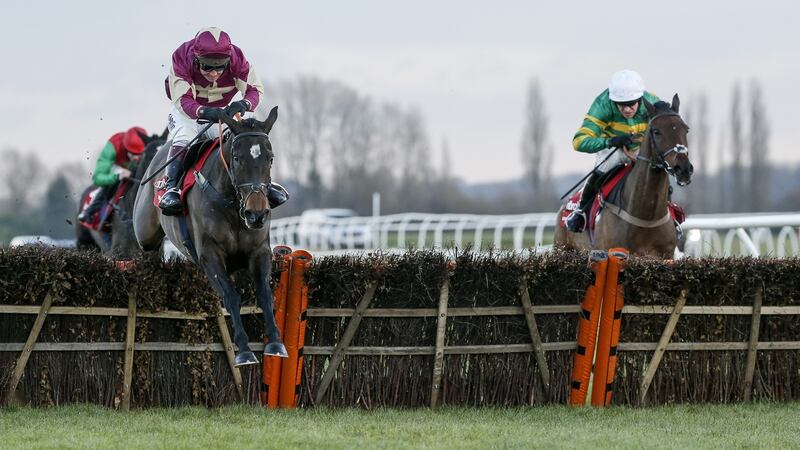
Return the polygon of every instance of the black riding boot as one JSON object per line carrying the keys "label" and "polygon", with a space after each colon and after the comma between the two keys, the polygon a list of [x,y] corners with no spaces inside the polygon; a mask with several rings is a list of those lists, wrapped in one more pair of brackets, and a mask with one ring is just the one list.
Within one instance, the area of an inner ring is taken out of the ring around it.
{"label": "black riding boot", "polygon": [[600,181],[603,174],[593,171],[587,180],[583,188],[578,208],[569,215],[566,222],[567,229],[573,232],[583,232],[586,225],[586,212],[594,199],[600,187]]}
{"label": "black riding boot", "polygon": [[268,199],[270,208],[275,208],[281,205],[286,202],[289,198],[289,194],[287,190],[281,185],[273,182],[269,185],[267,189],[268,193]]}
{"label": "black riding boot", "polygon": [[[171,216],[178,215],[183,212],[183,207],[180,196],[180,186],[178,186],[183,174],[183,160],[181,155],[173,160],[166,168],[166,192],[161,198],[158,205],[164,215]],[[183,150],[183,147],[172,147],[169,153],[168,159]]]}
{"label": "black riding boot", "polygon": [[102,206],[107,199],[110,188],[107,186],[103,186],[97,193],[93,198],[89,205],[82,211],[78,214],[77,219],[82,222],[89,223],[93,221],[95,215]]}

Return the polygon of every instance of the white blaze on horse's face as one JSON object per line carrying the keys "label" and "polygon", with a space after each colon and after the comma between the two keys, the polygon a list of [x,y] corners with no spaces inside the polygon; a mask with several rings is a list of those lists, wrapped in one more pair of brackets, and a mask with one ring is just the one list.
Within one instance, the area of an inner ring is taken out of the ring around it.
{"label": "white blaze on horse's face", "polygon": [[253,158],[253,159],[257,159],[261,154],[261,149],[259,144],[254,144],[250,149],[250,153]]}

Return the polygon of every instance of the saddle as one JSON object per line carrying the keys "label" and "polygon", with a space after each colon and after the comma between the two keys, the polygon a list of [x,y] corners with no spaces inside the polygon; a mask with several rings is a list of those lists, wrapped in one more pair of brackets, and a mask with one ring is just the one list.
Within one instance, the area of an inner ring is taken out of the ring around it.
{"label": "saddle", "polygon": [[[181,185],[181,200],[184,205],[184,214],[188,213],[186,206],[186,197],[188,193],[197,181],[196,175],[200,172],[213,152],[219,145],[219,138],[211,140],[207,140],[194,145],[187,149],[183,160],[184,170],[184,176]],[[166,175],[164,175],[154,183],[154,196],[153,203],[158,208],[160,198],[166,193]]]}
{"label": "saddle", "polygon": [[[107,232],[111,232],[111,224],[115,207],[128,190],[131,181],[127,179],[120,181],[114,194],[109,201],[105,202],[94,216],[92,223],[87,223],[78,221],[82,226],[96,231]],[[97,194],[98,196],[103,187],[96,187],[93,189],[88,190],[81,200],[81,207],[79,212],[84,211],[92,201]]]}
{"label": "saddle", "polygon": [[[633,167],[633,164],[626,164],[616,171],[608,173],[591,205],[587,214],[586,230],[589,234],[591,239],[593,240],[595,226],[606,202],[615,205],[620,205],[620,198],[625,182]],[[566,220],[570,213],[578,208],[582,192],[582,188],[571,196],[563,209],[558,226],[562,228],[566,228]],[[673,220],[677,227],[685,221],[685,214],[683,208],[672,201],[667,202],[668,209]]]}

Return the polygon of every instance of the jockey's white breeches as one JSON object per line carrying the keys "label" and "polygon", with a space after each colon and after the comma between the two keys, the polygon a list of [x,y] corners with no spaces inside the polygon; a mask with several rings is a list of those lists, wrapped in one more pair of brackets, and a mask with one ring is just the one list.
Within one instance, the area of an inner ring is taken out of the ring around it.
{"label": "jockey's white breeches", "polygon": [[622,149],[617,150],[607,161],[603,162],[603,160],[615,149],[611,148],[612,149],[604,149],[596,153],[595,154],[595,169],[600,172],[607,173],[615,167],[629,163],[630,160]]}
{"label": "jockey's white breeches", "polygon": [[[169,114],[167,127],[168,131],[168,141],[172,141],[172,146],[177,146],[184,147],[198,135],[207,124],[199,124],[193,119],[188,116],[181,110],[173,104],[172,109]],[[213,139],[219,136],[219,125],[213,124],[204,134],[206,139]]]}

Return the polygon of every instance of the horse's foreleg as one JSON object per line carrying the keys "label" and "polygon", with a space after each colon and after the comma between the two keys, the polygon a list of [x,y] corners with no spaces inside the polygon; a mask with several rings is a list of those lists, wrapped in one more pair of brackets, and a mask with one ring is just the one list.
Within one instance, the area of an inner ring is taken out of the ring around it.
{"label": "horse's foreleg", "polygon": [[133,228],[136,239],[140,247],[146,251],[152,251],[158,249],[164,237],[164,233],[159,220],[158,213],[152,202],[153,196],[153,189],[152,184],[148,183],[139,189],[135,201],[133,215]]}
{"label": "horse's foreleg", "polygon": [[269,281],[271,273],[271,263],[270,254],[253,257],[250,262],[250,271],[255,283],[256,295],[264,315],[265,331],[268,341],[264,349],[264,355],[287,357],[288,355],[278,330],[274,315],[274,299],[273,292],[270,286]]}
{"label": "horse's foreleg", "polygon": [[214,254],[203,253],[200,258],[200,264],[207,276],[212,286],[215,290],[223,299],[225,308],[229,312],[232,322],[234,333],[234,341],[238,347],[238,351],[235,360],[235,365],[238,366],[258,363],[257,359],[249,347],[248,338],[243,325],[240,312],[241,301],[241,297],[228,275],[222,260]]}

